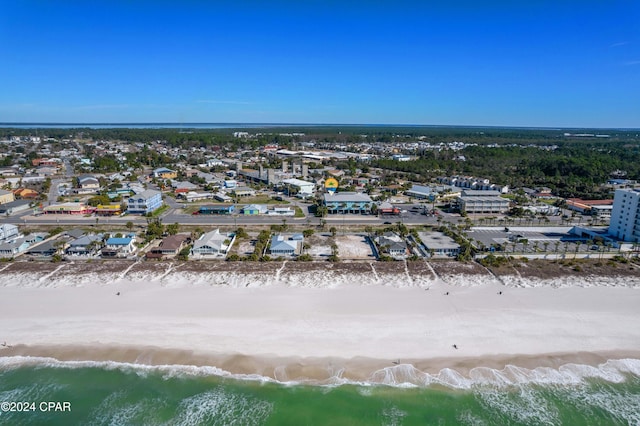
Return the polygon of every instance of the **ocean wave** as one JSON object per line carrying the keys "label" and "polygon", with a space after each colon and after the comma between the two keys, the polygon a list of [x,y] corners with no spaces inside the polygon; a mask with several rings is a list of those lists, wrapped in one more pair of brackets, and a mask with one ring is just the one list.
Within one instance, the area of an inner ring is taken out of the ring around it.
{"label": "ocean wave", "polygon": [[542,385],[575,386],[580,385],[591,379],[597,379],[612,383],[624,383],[631,375],[640,379],[640,359],[625,358],[609,360],[596,366],[582,364],[568,363],[557,368],[541,367],[530,369],[509,364],[502,369],[482,367],[472,368],[466,376],[453,369],[445,368],[434,374],[423,371],[410,364],[401,364],[383,368],[375,371],[365,380],[352,380],[344,377],[342,369],[331,370],[330,377],[321,380],[308,378],[300,379],[290,378],[283,374],[277,374],[278,370],[284,371],[284,367],[275,367],[274,378],[258,374],[245,374],[233,373],[214,366],[177,365],[154,365],[109,361],[62,361],[54,358],[23,356],[0,357],[0,372],[24,367],[45,368],[97,368],[107,370],[117,370],[142,376],[153,374],[159,374],[166,379],[191,376],[198,377],[213,376],[231,379],[288,385],[296,385],[300,384],[332,387],[344,385],[373,386],[381,385],[402,388],[419,388],[439,385],[447,388],[467,390],[482,387],[505,388],[526,385]]}

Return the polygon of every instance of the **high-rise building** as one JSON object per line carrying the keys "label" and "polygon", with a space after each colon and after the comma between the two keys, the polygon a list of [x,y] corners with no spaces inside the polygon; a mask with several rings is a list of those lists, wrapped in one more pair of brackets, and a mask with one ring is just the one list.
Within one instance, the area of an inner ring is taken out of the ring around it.
{"label": "high-rise building", "polygon": [[626,188],[622,189],[617,189],[615,192],[613,207],[609,229],[609,234],[625,242],[640,242],[640,189],[633,189]]}

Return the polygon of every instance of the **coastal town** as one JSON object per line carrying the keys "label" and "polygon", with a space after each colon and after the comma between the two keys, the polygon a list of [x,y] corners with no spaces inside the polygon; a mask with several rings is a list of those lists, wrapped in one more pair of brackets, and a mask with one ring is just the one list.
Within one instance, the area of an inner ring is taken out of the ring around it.
{"label": "coastal town", "polygon": [[[621,170],[611,170],[607,182],[599,182],[611,197],[596,199],[562,197],[547,187],[515,187],[480,176],[442,173],[429,181],[408,173],[393,173],[372,164],[381,159],[399,163],[413,162],[424,152],[445,152],[464,163],[466,148],[478,146],[474,143],[425,141],[425,136],[374,143],[361,136],[358,141],[322,142],[301,133],[251,133],[237,130],[228,136],[234,142],[206,147],[182,146],[159,140],[144,142],[93,139],[77,131],[63,138],[34,135],[10,136],[0,142],[5,166],[0,168],[0,257],[5,260],[54,261],[93,259],[266,261],[271,260],[327,261],[453,259],[464,261],[477,260],[493,267],[510,258],[558,260],[589,259],[626,262],[637,258],[640,247],[640,187]],[[558,146],[547,143],[520,147],[553,152]],[[604,134],[564,134],[563,138],[609,138]]]}

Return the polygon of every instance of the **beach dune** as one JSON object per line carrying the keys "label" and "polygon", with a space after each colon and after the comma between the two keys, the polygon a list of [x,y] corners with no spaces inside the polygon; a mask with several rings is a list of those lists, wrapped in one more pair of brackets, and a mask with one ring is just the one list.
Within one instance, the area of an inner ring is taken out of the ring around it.
{"label": "beach dune", "polygon": [[[226,279],[236,285],[210,284],[196,273],[171,269],[166,265],[152,273],[112,273],[105,282],[92,273],[51,275],[53,270],[31,274],[3,271],[0,289],[0,340],[8,345],[0,349],[0,356],[28,355],[70,360],[108,360],[146,364],[211,365],[232,373],[262,375],[284,381],[311,377],[319,380],[338,375],[360,380],[387,366],[411,365],[423,371],[436,372],[449,367],[465,372],[474,367],[502,368],[509,363],[525,367],[556,366],[570,362],[592,364],[619,358],[640,358],[640,291],[634,278],[625,278],[619,285],[593,286],[564,285],[509,286],[490,276],[466,275],[460,275],[454,283],[435,274],[342,273],[322,286],[324,271],[292,271],[283,275],[282,264],[263,273],[272,277],[259,285],[242,271],[225,271]],[[295,277],[317,284],[292,286]]]}

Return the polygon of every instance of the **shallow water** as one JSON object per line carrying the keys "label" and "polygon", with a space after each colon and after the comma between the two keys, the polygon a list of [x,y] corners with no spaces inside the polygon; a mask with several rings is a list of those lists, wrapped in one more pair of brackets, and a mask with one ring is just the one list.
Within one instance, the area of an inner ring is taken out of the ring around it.
{"label": "shallow water", "polygon": [[[466,377],[446,368],[436,375],[419,374],[410,366],[400,366],[376,372],[367,383],[348,383],[337,378],[332,385],[315,385],[300,383],[280,383],[258,376],[234,376],[212,367],[168,366],[152,366],[107,362],[61,362],[45,358],[9,357],[0,359],[0,402],[34,402],[35,411],[5,411],[0,413],[0,424],[15,425],[47,424],[52,425],[85,424],[89,425],[158,424],[213,425],[297,425],[301,424],[362,425],[541,425],[640,425],[640,360],[609,361],[597,367],[569,364],[557,369],[524,369],[509,367],[502,370],[474,369]],[[69,402],[70,411],[54,411],[41,402]],[[421,380],[424,385],[415,385]]]}

